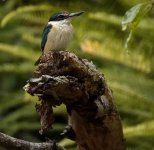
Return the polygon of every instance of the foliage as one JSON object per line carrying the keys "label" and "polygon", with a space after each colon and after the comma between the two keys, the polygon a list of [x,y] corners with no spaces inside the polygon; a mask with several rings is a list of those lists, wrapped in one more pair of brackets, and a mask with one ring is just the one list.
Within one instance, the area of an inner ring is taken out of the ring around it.
{"label": "foliage", "polygon": [[[44,15],[48,13],[46,12],[50,12],[51,14],[51,10],[54,8],[48,5],[37,5],[35,6],[24,6],[20,8],[20,7],[13,11],[12,11],[5,16],[2,20],[1,22],[1,26],[3,27],[7,24],[12,20],[17,20],[13,18],[22,19],[24,19],[25,22],[31,22],[31,21],[36,23],[37,24],[44,24],[45,21],[47,21],[43,19],[48,17]],[[43,13],[44,12],[46,13]]]}
{"label": "foliage", "polygon": [[[24,93],[22,88],[25,84],[27,79],[32,76],[32,72],[34,68],[34,63],[41,53],[40,48],[40,39],[43,27],[52,13],[61,10],[75,11],[78,10],[85,10],[85,14],[81,17],[73,21],[75,32],[74,38],[68,49],[73,51],[81,57],[93,61],[96,65],[105,75],[115,97],[115,100],[123,122],[125,135],[127,140],[127,145],[128,149],[142,150],[154,148],[152,139],[154,138],[153,127],[154,104],[153,99],[154,95],[153,91],[154,87],[154,69],[153,65],[154,61],[154,48],[153,44],[154,34],[154,22],[152,12],[143,19],[135,32],[128,49],[130,53],[128,54],[123,51],[123,45],[126,35],[121,30],[121,18],[123,14],[130,6],[130,1],[128,0],[119,1],[107,0],[103,1],[99,0],[95,1],[91,0],[80,1],[47,1],[49,0],[41,1],[6,0],[1,6],[0,13],[1,24],[4,28],[0,28],[0,84],[0,130],[11,135],[33,141],[40,141],[41,139],[38,133],[40,127],[39,122],[39,117],[34,108],[37,100]],[[55,109],[55,120],[54,131],[50,132],[49,137],[55,138],[63,144],[71,148],[74,146],[67,140],[61,141],[62,137],[59,136],[59,134],[67,123],[67,114],[64,106]],[[132,16],[132,21],[136,21],[138,15],[143,18],[143,14],[141,14],[136,11],[134,18]],[[139,5],[136,9],[140,12],[143,5]],[[132,5],[141,2],[140,0],[131,2]],[[131,21],[127,22],[129,28],[131,24]]]}
{"label": "foliage", "polygon": [[130,30],[130,32],[125,44],[125,48],[128,48],[128,42],[129,42],[132,35],[132,33],[137,27],[142,18],[152,9],[153,5],[152,0],[151,2],[149,1],[150,2],[140,3],[138,4],[133,7],[126,12],[123,18],[122,23],[122,29],[123,31],[127,29],[128,27]]}

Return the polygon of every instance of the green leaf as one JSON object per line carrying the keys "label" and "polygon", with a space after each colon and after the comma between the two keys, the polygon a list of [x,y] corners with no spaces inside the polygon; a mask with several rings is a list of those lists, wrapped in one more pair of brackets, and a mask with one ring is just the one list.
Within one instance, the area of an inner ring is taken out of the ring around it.
{"label": "green leaf", "polygon": [[130,30],[134,30],[138,25],[142,18],[150,11],[152,7],[152,3],[151,2],[147,2],[145,3],[141,3],[136,5],[127,11],[124,16],[122,22],[122,29],[123,31],[126,30],[129,26]]}
{"label": "green leaf", "polygon": [[143,17],[152,9],[153,4],[150,0],[149,2],[143,3],[138,4],[133,7],[126,12],[123,18],[122,23],[122,29],[123,31],[127,29],[128,27],[130,30],[130,32],[127,39],[126,38],[125,46],[126,50],[128,47],[128,43],[129,43],[132,36],[133,31],[135,30]]}
{"label": "green leaf", "polygon": [[[3,27],[10,21],[14,19],[19,19],[20,15],[24,15],[25,16],[30,13],[43,12],[45,12],[53,10],[53,7],[50,5],[38,5],[34,6],[32,5],[30,6],[26,6],[20,7],[17,9],[13,11],[12,11],[5,16],[4,17],[1,22],[1,27]],[[31,19],[33,19],[32,17]]]}
{"label": "green leaf", "polygon": [[19,46],[15,46],[13,45],[0,43],[0,52],[4,52],[12,55],[13,56],[20,58],[22,58],[32,61],[36,61],[39,56],[39,54],[35,51],[31,49],[27,49]]}

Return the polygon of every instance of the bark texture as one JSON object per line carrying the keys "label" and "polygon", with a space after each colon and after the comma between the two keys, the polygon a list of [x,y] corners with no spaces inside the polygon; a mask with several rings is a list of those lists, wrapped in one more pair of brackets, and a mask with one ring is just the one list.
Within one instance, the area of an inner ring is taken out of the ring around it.
{"label": "bark texture", "polygon": [[8,149],[9,150],[67,150],[65,149],[64,148],[59,146],[54,142],[50,141],[52,142],[36,143],[30,142],[18,139],[7,135],[0,132],[0,146]]}
{"label": "bark texture", "polygon": [[65,51],[50,51],[50,52],[42,56],[41,60],[36,69],[33,78],[30,79],[25,87],[24,87],[26,91],[32,95],[37,95],[41,103],[36,107],[41,117],[41,129],[40,133],[47,132],[53,123],[53,116],[52,107],[65,103],[69,116],[69,124],[62,134],[66,135],[70,138],[76,141],[78,150],[125,150],[125,144],[123,136],[121,121],[118,113],[113,101],[112,92],[108,87],[105,80],[104,76],[97,70],[93,63],[83,59],[78,58],[75,54]]}

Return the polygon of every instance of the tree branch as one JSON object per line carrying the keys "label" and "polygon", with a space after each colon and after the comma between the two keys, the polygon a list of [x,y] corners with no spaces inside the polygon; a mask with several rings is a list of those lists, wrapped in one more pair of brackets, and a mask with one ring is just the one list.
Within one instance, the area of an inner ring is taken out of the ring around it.
{"label": "tree branch", "polygon": [[0,146],[8,149],[9,150],[67,150],[62,147],[56,144],[55,142],[51,141],[52,142],[36,143],[30,142],[15,138],[7,135],[0,132]]}

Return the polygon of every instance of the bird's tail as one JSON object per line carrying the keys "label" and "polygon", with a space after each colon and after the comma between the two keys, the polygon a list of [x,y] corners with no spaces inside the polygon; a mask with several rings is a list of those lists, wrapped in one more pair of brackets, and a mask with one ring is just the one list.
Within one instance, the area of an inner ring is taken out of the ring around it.
{"label": "bird's tail", "polygon": [[41,59],[42,55],[41,55],[34,64],[35,66],[39,64]]}

